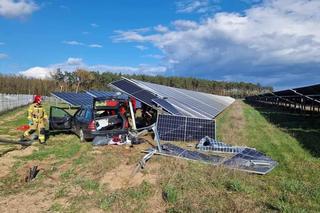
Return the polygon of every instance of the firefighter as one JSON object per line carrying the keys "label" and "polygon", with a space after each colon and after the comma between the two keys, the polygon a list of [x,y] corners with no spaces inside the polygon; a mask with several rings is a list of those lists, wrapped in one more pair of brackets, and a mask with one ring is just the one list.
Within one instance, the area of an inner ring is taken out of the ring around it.
{"label": "firefighter", "polygon": [[37,131],[38,135],[39,142],[44,145],[46,137],[45,136],[45,125],[48,119],[47,115],[45,111],[45,110],[41,104],[41,96],[37,95],[34,98],[33,104],[31,105],[30,106],[28,110],[28,117],[30,129],[25,132],[24,135],[25,138],[30,138],[30,135]]}

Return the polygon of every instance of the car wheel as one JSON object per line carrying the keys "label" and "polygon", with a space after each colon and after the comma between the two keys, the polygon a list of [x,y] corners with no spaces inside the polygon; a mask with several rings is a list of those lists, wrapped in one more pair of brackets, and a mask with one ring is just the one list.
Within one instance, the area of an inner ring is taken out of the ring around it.
{"label": "car wheel", "polygon": [[79,132],[79,137],[81,142],[85,142],[85,139],[84,134],[82,129],[80,129]]}

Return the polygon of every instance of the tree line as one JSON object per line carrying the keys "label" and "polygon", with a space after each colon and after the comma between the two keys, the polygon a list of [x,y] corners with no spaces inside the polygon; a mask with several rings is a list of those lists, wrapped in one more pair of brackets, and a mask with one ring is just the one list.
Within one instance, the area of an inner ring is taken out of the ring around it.
{"label": "tree line", "polygon": [[50,93],[54,91],[75,92],[80,92],[86,90],[108,90],[107,86],[110,82],[121,79],[122,76],[128,78],[174,87],[187,89],[209,93],[220,95],[226,95],[238,98],[242,98],[251,95],[272,91],[272,87],[264,87],[258,84],[242,82],[232,82],[218,81],[185,77],[171,77],[159,76],[137,75],[138,74],[131,75],[118,73],[90,71],[79,69],[73,72],[63,71],[59,69],[52,75],[51,79],[43,79],[27,78],[22,76],[8,75],[0,75],[0,93],[31,94],[50,95]]}

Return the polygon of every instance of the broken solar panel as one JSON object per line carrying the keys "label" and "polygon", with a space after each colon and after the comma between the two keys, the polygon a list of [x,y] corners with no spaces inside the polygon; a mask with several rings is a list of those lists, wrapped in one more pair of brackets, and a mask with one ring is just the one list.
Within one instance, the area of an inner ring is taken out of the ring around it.
{"label": "broken solar panel", "polygon": [[65,92],[52,92],[51,94],[58,99],[72,106],[85,106],[92,105],[93,103],[93,97],[86,93]]}
{"label": "broken solar panel", "polygon": [[219,164],[223,161],[224,157],[219,156],[215,155],[208,155],[195,151],[188,150],[169,143],[168,143],[161,145],[161,154],[163,154],[176,157],[183,158],[187,159],[194,160],[202,161],[206,163],[214,164],[218,165]]}
{"label": "broken solar panel", "polygon": [[239,146],[235,146],[221,142],[216,141],[213,139],[209,137],[205,137],[200,140],[200,141],[196,146],[197,149],[201,151],[208,151],[226,153],[239,153],[243,151],[246,147]]}
{"label": "broken solar panel", "polygon": [[138,100],[152,107],[154,105],[152,101],[152,99],[154,99],[159,98],[149,91],[143,89],[130,81],[126,79],[122,79],[111,83],[110,85],[115,88],[129,95],[134,97]]}
{"label": "broken solar panel", "polygon": [[152,99],[152,103],[153,102],[164,109],[166,111],[174,115],[182,115],[177,109],[165,100],[164,99],[156,98],[157,99]]}
{"label": "broken solar panel", "polygon": [[271,171],[277,164],[277,162],[266,156],[262,153],[250,148],[246,148],[241,152],[235,155],[229,159],[223,162],[223,165],[234,169],[245,171],[258,174],[265,174]]}
{"label": "broken solar panel", "polygon": [[239,153],[234,155],[231,157],[225,157],[217,155],[211,155],[202,153],[197,151],[193,151],[185,149],[169,143],[161,145],[161,152],[158,152],[158,154],[162,155],[175,157],[184,159],[200,161],[201,162],[208,163],[212,165],[222,165],[228,168],[234,169],[251,173],[260,174],[265,174],[269,172],[277,166],[277,162],[268,157],[261,153],[253,149],[247,148],[243,150]]}
{"label": "broken solar panel", "polygon": [[198,141],[203,138],[207,136],[211,138],[215,138],[215,121],[206,119],[194,118],[179,116],[159,114],[158,117],[156,126],[159,137],[160,140],[165,141]]}

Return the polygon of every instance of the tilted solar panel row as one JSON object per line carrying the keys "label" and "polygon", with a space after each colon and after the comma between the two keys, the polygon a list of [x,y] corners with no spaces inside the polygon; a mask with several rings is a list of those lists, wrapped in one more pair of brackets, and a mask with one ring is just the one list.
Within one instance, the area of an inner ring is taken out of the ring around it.
{"label": "tilted solar panel row", "polygon": [[55,97],[63,101],[72,106],[88,106],[93,104],[93,98],[112,98],[127,99],[128,97],[127,95],[120,93],[115,92],[101,91],[92,90],[88,91],[79,93],[71,92],[52,92],[51,94]]}
{"label": "tilted solar panel row", "polygon": [[219,113],[221,108],[225,109],[221,105],[218,100],[212,101],[211,96],[207,94],[181,89],[150,83],[139,81],[134,81],[136,82],[149,90],[153,91],[161,97],[166,97],[168,102],[171,103],[179,109],[180,109],[181,113],[187,116],[195,117],[208,118],[213,118]]}
{"label": "tilted solar panel row", "polygon": [[110,85],[118,90],[119,90],[127,95],[135,97],[136,99],[150,106],[154,106],[154,104],[152,101],[153,99],[157,99],[158,97],[149,91],[143,89],[130,81],[126,79],[122,79],[111,83]]}
{"label": "tilted solar panel row", "polygon": [[155,98],[157,99],[152,99],[152,103],[153,102],[167,111],[173,115],[182,115],[178,110],[165,100],[160,98]]}
{"label": "tilted solar panel row", "polygon": [[128,96],[122,93],[118,92],[104,91],[93,90],[89,90],[85,92],[95,98],[108,98],[108,97],[112,98],[127,99],[128,97]]}
{"label": "tilted solar panel row", "polygon": [[[125,79],[121,80],[122,84],[130,84],[130,86],[125,87],[124,85],[120,85],[122,86],[121,90],[125,91],[127,93],[137,97],[135,94],[139,87],[141,89],[157,96],[160,98],[165,98],[166,103],[167,102],[181,114],[189,117],[204,118],[211,119],[215,117],[227,107],[234,102],[234,99],[229,97],[220,96],[199,92],[165,86],[136,80],[130,80]],[[119,89],[118,82],[114,82],[110,84]],[[132,85],[136,85],[136,90],[132,90]],[[148,104],[152,103],[152,98],[151,101],[143,101]],[[168,111],[171,109],[164,108]]]}
{"label": "tilted solar panel row", "polygon": [[65,92],[64,92],[52,92],[51,94],[55,97],[62,101],[63,101],[71,105],[72,106],[88,106],[93,104],[93,97],[90,95],[86,93]]}

